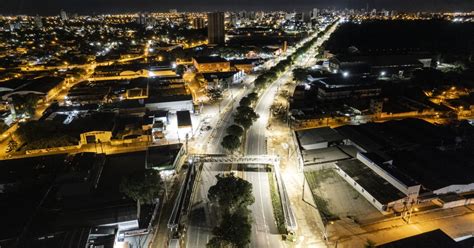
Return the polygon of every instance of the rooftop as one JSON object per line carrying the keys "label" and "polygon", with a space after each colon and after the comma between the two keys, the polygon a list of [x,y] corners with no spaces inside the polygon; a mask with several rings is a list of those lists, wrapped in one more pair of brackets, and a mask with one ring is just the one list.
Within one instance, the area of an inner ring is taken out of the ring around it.
{"label": "rooftop", "polygon": [[333,129],[329,127],[322,127],[320,128],[307,129],[303,130],[295,131],[298,140],[301,146],[309,145],[317,143],[328,142],[336,142],[341,141],[345,138]]}
{"label": "rooftop", "polygon": [[44,94],[46,94],[64,80],[63,78],[55,77],[41,77],[33,80],[29,83],[22,87],[16,90],[19,91],[29,91],[40,92]]}
{"label": "rooftop", "polygon": [[[408,185],[415,181],[433,191],[450,185],[474,183],[474,154],[460,145],[455,150],[457,135],[449,126],[437,126],[419,119],[405,119],[400,121],[392,121],[381,123],[370,123],[357,126],[344,126],[336,128],[339,133],[367,151],[364,155],[378,161],[385,170]],[[392,165],[383,162],[393,160]]]}
{"label": "rooftop", "polygon": [[188,127],[192,126],[191,116],[189,111],[177,111],[177,117],[178,127]]}
{"label": "rooftop", "polygon": [[394,164],[397,169],[419,182],[425,187],[431,190],[435,190],[452,185],[465,184],[469,184],[474,183],[474,155],[471,151],[455,150],[449,150],[443,151],[435,148],[421,147],[413,151],[395,153],[392,155],[394,159]]}
{"label": "rooftop", "polygon": [[376,86],[375,82],[372,78],[354,77],[356,76],[346,78],[342,76],[336,75],[338,76],[334,76],[317,79],[317,80],[311,83],[324,88],[327,90],[329,89],[350,88],[357,88],[372,87]]}
{"label": "rooftop", "polygon": [[426,247],[435,248],[462,248],[459,244],[440,229],[435,230],[431,231],[409,237],[388,243],[376,246],[382,248],[422,248]]}
{"label": "rooftop", "polygon": [[202,56],[200,57],[194,57],[193,59],[198,63],[219,63],[228,62],[227,60],[221,57],[215,56]]}
{"label": "rooftop", "polygon": [[340,168],[360,185],[371,195],[383,204],[387,204],[391,202],[399,200],[407,196],[404,194],[361,162],[356,159],[351,159],[337,162],[336,165]]}
{"label": "rooftop", "polygon": [[369,56],[357,55],[338,55],[336,58],[339,62],[344,63],[366,63],[374,67],[397,66],[418,66],[422,67],[423,65],[418,59],[419,56],[413,55],[373,55]]}
{"label": "rooftop", "polygon": [[303,158],[305,166],[315,164],[328,163],[351,158],[350,155],[346,154],[343,150],[339,149],[339,147],[335,146],[331,146],[331,147],[319,149],[315,149],[302,151]]}

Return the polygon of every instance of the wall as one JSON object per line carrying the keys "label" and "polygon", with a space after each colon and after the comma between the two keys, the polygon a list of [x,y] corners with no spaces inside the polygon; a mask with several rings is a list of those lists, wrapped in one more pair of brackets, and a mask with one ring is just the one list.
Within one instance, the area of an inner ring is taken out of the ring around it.
{"label": "wall", "polygon": [[230,71],[230,62],[226,62],[208,63],[200,63],[200,64],[195,61],[194,60],[194,65],[199,72],[213,72],[226,71]]}
{"label": "wall", "polygon": [[303,145],[302,147],[306,150],[321,149],[329,147],[328,142],[321,142],[319,143],[315,143],[308,145]]}
{"label": "wall", "polygon": [[186,100],[184,101],[163,102],[159,103],[150,103],[145,105],[147,109],[154,111],[155,110],[166,110],[170,112],[171,113],[175,113],[178,111],[186,110],[191,112],[192,114],[194,109],[193,101],[191,100]]}
{"label": "wall", "polygon": [[303,171],[304,163],[301,152],[298,140],[297,141],[296,132],[294,131],[290,132],[292,133],[293,144],[294,144],[296,150],[295,152],[297,156],[298,164],[299,166],[297,167],[301,170],[299,171]]}
{"label": "wall", "polygon": [[472,204],[474,204],[474,198],[469,198],[471,199],[464,199],[456,201],[450,202],[443,204],[443,207],[444,209],[457,207],[462,206],[466,206]]}
{"label": "wall", "polygon": [[432,191],[436,194],[444,194],[452,192],[457,193],[461,193],[474,191],[474,181],[473,183],[467,184],[452,185],[436,190]]}
{"label": "wall", "polygon": [[336,165],[335,166],[335,171],[347,182],[358,192],[365,198],[377,209],[383,214],[390,214],[384,210],[385,208],[383,204],[381,203],[371,195],[364,189],[354,180],[341,169]]}

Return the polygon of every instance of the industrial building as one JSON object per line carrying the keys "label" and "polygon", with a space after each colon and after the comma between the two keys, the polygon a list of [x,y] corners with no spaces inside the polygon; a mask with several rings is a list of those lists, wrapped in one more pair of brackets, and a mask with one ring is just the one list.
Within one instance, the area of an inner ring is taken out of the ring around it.
{"label": "industrial building", "polygon": [[296,131],[294,136],[298,145],[299,153],[298,158],[301,165],[314,167],[323,166],[332,168],[357,191],[382,213],[397,212],[402,212],[409,208],[428,205],[446,208],[471,204],[474,200],[471,196],[474,189],[474,167],[472,154],[463,152],[462,144],[457,141],[455,133],[451,130],[431,124],[422,120],[414,119],[406,119],[401,121],[393,121],[382,123],[372,123],[355,126],[346,125],[335,129],[328,128],[320,128]]}

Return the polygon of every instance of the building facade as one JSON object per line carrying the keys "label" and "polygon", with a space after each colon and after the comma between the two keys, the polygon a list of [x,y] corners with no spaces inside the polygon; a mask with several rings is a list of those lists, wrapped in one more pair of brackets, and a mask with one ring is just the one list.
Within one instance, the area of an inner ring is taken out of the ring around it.
{"label": "building facade", "polygon": [[208,43],[211,44],[217,45],[221,45],[225,43],[225,32],[224,13],[222,12],[216,12],[212,13],[208,13]]}

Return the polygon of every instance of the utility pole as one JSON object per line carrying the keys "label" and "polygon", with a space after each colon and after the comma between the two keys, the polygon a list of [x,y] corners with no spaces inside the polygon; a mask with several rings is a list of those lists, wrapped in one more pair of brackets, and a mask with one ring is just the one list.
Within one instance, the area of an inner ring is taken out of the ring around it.
{"label": "utility pole", "polygon": [[186,153],[185,153],[187,156],[188,152],[188,143],[189,135],[190,134],[186,133],[185,138],[185,149]]}

